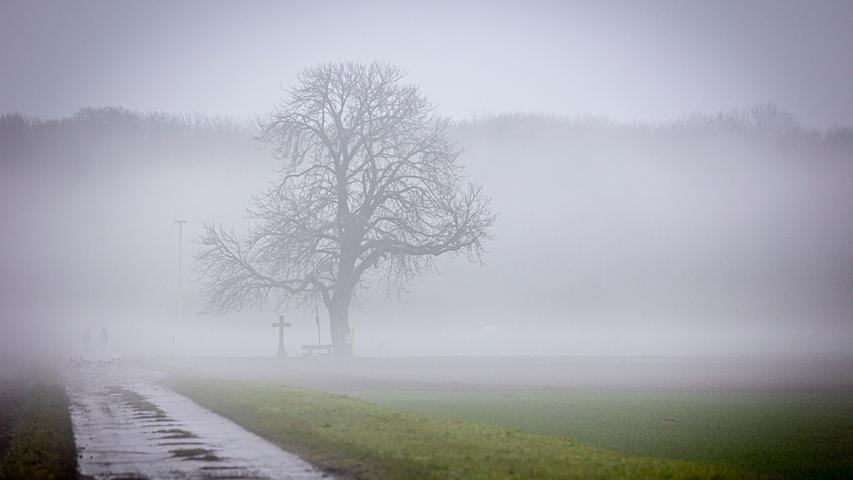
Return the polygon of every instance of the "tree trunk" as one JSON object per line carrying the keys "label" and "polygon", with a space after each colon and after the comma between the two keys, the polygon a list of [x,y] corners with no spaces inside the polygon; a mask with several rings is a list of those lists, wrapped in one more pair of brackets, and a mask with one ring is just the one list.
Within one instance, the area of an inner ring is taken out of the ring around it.
{"label": "tree trunk", "polygon": [[352,356],[353,352],[352,343],[352,336],[350,326],[348,321],[349,305],[349,300],[338,299],[333,302],[329,309],[331,336],[334,354],[337,356]]}

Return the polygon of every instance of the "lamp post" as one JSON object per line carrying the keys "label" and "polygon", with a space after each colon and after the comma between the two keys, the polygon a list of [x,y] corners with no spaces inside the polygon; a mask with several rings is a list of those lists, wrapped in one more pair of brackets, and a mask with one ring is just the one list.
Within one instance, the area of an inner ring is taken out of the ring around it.
{"label": "lamp post", "polygon": [[[184,307],[183,302],[182,273],[182,247],[183,227],[188,221],[181,219],[173,220],[178,226],[178,259],[177,280],[178,312],[179,314],[178,319],[179,325],[183,325],[183,319]],[[175,356],[175,336],[173,333],[172,340],[172,355]]]}

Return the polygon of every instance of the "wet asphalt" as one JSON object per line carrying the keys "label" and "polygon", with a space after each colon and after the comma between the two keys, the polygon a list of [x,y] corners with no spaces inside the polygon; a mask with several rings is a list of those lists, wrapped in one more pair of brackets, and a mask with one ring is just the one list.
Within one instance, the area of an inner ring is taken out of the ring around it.
{"label": "wet asphalt", "polygon": [[330,477],[302,459],[247,431],[238,425],[157,384],[163,375],[152,371],[104,364],[70,366],[65,374],[71,407],[71,416],[78,453],[79,470],[82,475],[102,479],[287,479],[310,480]]}

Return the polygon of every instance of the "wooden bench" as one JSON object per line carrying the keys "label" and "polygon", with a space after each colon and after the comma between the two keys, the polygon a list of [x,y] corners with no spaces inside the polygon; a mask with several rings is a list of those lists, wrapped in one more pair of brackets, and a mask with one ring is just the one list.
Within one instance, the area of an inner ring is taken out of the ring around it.
{"label": "wooden bench", "polygon": [[302,345],[302,356],[327,356],[332,355],[333,351],[333,345],[326,345],[323,344],[319,345]]}

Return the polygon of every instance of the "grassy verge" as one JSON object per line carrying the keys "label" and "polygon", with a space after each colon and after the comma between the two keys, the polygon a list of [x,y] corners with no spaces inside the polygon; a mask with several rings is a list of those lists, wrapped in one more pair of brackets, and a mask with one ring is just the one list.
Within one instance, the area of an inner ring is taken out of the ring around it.
{"label": "grassy verge", "polygon": [[0,479],[72,479],[77,477],[76,451],[68,407],[68,400],[63,386],[57,380],[44,383],[37,383],[31,386],[18,384],[4,391],[2,411],[4,429],[2,447],[0,451]]}
{"label": "grassy verge", "polygon": [[21,379],[0,379],[0,462],[1,462],[12,440],[12,432],[23,408],[26,402],[27,393],[30,387],[29,383]]}
{"label": "grassy verge", "polygon": [[853,393],[849,392],[649,392],[612,391],[608,392],[510,391],[499,392],[373,391],[360,393],[360,397],[379,404],[435,416],[488,423],[535,433],[569,437],[591,445],[618,450],[629,454],[708,462],[766,474],[776,478],[853,478]]}
{"label": "grassy verge", "polygon": [[235,421],[248,429],[321,466],[359,478],[404,479],[523,479],[666,478],[734,478],[739,476],[736,471],[696,463],[631,456],[604,449],[591,447],[565,438],[521,432],[503,427],[435,417],[393,409],[346,396],[302,390],[280,385],[234,381],[184,378],[171,380],[169,386],[200,404]]}

